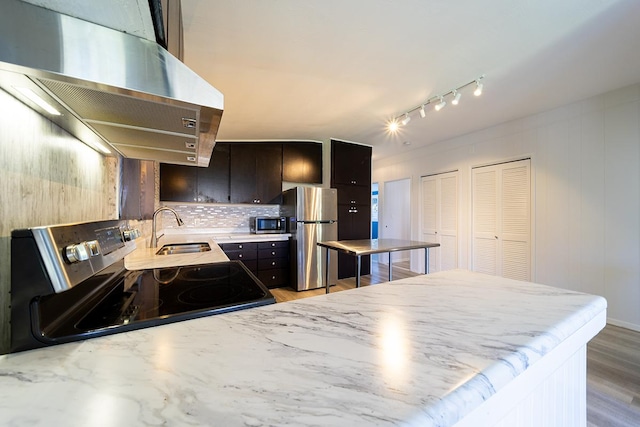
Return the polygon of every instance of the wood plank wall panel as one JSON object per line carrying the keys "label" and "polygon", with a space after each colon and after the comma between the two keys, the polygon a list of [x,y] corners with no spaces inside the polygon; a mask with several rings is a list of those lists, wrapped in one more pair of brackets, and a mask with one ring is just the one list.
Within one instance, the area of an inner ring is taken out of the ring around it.
{"label": "wood plank wall panel", "polygon": [[118,158],[102,156],[0,89],[0,353],[8,352],[10,340],[9,310],[10,298],[10,242],[11,230],[33,226],[117,218],[117,178]]}

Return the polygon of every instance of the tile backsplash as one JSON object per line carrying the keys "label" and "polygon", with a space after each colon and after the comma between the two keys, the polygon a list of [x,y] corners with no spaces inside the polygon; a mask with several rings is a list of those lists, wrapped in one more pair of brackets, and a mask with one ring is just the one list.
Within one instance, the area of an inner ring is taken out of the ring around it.
{"label": "tile backsplash", "polygon": [[[177,211],[183,220],[186,228],[213,228],[224,229],[231,232],[249,232],[249,218],[253,216],[280,216],[280,205],[252,205],[218,204],[178,203],[162,202],[163,205],[170,207]],[[177,224],[167,216],[162,223],[164,229],[178,228]]]}

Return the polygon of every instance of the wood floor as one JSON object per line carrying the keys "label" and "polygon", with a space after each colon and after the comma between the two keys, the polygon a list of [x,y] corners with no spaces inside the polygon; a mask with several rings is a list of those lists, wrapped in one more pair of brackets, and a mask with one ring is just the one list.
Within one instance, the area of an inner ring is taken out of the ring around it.
{"label": "wood floor", "polygon": [[[640,332],[614,326],[609,324],[587,345],[587,427],[640,427]],[[325,294],[325,288],[301,292],[288,288],[281,288],[270,290],[278,302],[288,301]],[[372,264],[372,274],[361,277],[361,287],[388,281],[387,265]],[[408,260],[393,263],[393,280],[415,276],[409,269]],[[355,288],[355,278],[340,279],[336,285],[331,287],[331,293]]]}

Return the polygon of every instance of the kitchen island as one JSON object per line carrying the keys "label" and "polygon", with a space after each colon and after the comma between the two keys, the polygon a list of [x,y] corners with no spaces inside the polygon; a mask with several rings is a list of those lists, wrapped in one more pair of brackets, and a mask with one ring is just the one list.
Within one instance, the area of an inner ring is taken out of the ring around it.
{"label": "kitchen island", "polygon": [[585,425],[586,343],[605,326],[606,302],[603,298],[540,285],[458,270],[419,276],[362,288],[130,332],[0,357],[0,424],[56,426],[187,425],[252,426],[284,425],[309,426],[404,425],[438,426],[531,425]]}

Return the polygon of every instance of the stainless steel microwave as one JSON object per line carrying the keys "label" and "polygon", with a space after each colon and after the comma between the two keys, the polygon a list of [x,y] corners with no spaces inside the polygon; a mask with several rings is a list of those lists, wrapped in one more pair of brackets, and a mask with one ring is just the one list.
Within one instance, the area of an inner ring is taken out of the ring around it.
{"label": "stainless steel microwave", "polygon": [[286,233],[287,225],[287,217],[250,217],[250,232],[256,234],[281,233]]}

